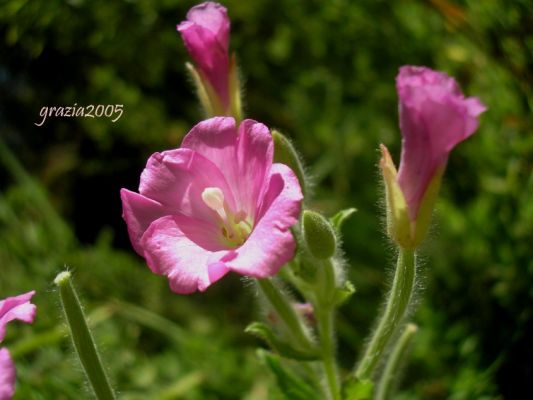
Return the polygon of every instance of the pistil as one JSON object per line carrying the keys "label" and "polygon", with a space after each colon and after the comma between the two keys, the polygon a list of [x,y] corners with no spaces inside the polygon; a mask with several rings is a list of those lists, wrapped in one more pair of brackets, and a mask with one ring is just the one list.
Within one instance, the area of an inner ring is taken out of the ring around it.
{"label": "pistil", "polygon": [[224,195],[221,189],[217,187],[206,187],[202,193],[202,199],[209,208],[216,212],[219,218],[219,222],[223,241],[231,247],[236,247],[242,245],[246,240],[250,234],[253,228],[253,222],[247,216],[245,212],[241,210],[234,214],[225,201]]}

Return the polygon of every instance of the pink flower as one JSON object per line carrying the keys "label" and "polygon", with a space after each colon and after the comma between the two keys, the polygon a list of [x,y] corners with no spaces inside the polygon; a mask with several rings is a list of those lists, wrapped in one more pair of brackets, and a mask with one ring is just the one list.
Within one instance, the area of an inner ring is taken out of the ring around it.
{"label": "pink flower", "polygon": [[[31,297],[35,294],[35,290],[27,293],[0,301],[0,342],[2,342],[5,336],[7,323],[13,320],[19,320],[28,323],[32,323],[35,317],[36,311],[36,306],[30,303]],[[16,377],[15,368],[9,352],[6,348],[0,348],[0,400],[10,400],[14,394]]]}
{"label": "pink flower", "polygon": [[228,17],[226,8],[215,2],[205,2],[190,9],[187,15],[187,20],[180,23],[177,28],[181,35],[187,49],[199,70],[202,80],[207,81],[217,96],[223,110],[227,112],[230,106],[230,70],[229,43],[230,21]]}
{"label": "pink flower", "polygon": [[7,323],[13,320],[19,320],[28,323],[32,323],[35,317],[36,311],[36,306],[30,303],[31,298],[35,294],[35,290],[27,293],[13,297],[10,297],[4,300],[0,301],[0,342],[2,342],[5,336]]}
{"label": "pink flower", "polygon": [[237,129],[234,118],[217,117],[202,122],[195,126],[184,139],[181,148],[153,154],[141,176],[138,194],[122,188],[123,217],[127,224],[131,241],[136,251],[147,260],[148,265],[153,272],[167,276],[173,291],[183,294],[204,290],[230,271],[262,279],[274,275],[294,254],[295,242],[289,228],[296,223],[300,210],[302,195],[298,181],[293,171],[283,164],[273,164],[273,140],[267,127],[252,120],[244,120]]}
{"label": "pink flower", "polygon": [[478,116],[487,109],[478,98],[473,97],[465,98],[455,80],[444,73],[435,71],[425,67],[402,66],[397,77],[397,89],[399,97],[400,126],[403,137],[401,159],[398,175],[398,181],[408,207],[409,219],[416,220],[421,204],[432,179],[444,169],[450,152],[456,145],[470,136],[478,127]]}
{"label": "pink flower", "polygon": [[10,355],[9,351],[5,348],[0,348],[0,400],[9,400],[13,397],[15,390],[15,384],[16,374],[15,367]]}

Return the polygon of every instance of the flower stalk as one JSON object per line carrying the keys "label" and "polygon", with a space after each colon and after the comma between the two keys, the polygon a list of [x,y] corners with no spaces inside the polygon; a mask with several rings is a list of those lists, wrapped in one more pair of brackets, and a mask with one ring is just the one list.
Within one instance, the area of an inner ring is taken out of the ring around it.
{"label": "flower stalk", "polygon": [[74,346],[93,391],[98,400],[113,400],[116,398],[98,353],[91,333],[89,329],[80,303],[76,292],[71,281],[71,275],[69,271],[64,271],[56,276],[54,283],[58,286],[61,302]]}
{"label": "flower stalk", "polygon": [[388,359],[384,370],[377,387],[376,396],[376,400],[386,400],[391,398],[394,381],[397,377],[400,366],[402,361],[405,357],[408,348],[411,341],[418,329],[416,325],[408,323],[405,328],[399,339],[396,343],[392,352]]}
{"label": "flower stalk", "polygon": [[324,371],[329,398],[333,400],[341,400],[341,393],[335,353],[336,353],[334,326],[335,304],[334,300],[336,285],[335,270],[331,259],[323,262],[319,267],[321,274],[317,291],[317,299],[315,307],[315,311],[318,327],[321,352]]}
{"label": "flower stalk", "polygon": [[257,279],[258,285],[264,295],[273,308],[277,313],[286,326],[292,339],[301,347],[308,349],[314,348],[314,346],[305,330],[301,320],[294,308],[285,295],[284,296],[274,284],[270,278],[266,278],[264,279]]}
{"label": "flower stalk", "polygon": [[391,338],[402,321],[405,315],[411,300],[416,276],[416,259],[414,250],[400,248],[392,287],[387,300],[383,314],[379,320],[377,327],[355,372],[356,378],[363,380],[371,378],[372,375],[379,362],[382,358],[385,350]]}

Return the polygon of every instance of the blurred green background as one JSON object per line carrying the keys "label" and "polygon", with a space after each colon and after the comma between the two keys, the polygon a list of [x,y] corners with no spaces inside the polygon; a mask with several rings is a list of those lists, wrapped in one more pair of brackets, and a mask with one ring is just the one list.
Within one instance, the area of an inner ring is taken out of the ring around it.
{"label": "blurred green background", "polygon": [[[482,116],[479,131],[454,151],[448,165],[431,236],[422,251],[421,288],[415,320],[420,327],[397,399],[522,399],[533,391],[533,116],[533,2],[525,0],[395,0],[278,0],[224,1],[232,21],[231,47],[237,54],[245,84],[246,114],[291,136],[304,157],[317,189],[311,205],[329,215],[341,207],[356,206],[359,211],[344,227],[344,247],[349,266],[348,273],[359,291],[337,316],[342,368],[348,373],[368,333],[391,272],[393,250],[384,235],[377,147],[383,141],[399,162],[400,139],[394,78],[401,64],[427,65],[455,76],[467,95],[478,95],[490,110]],[[16,399],[78,399],[89,395],[64,330],[53,278],[66,264],[72,268],[114,383],[124,399],[280,399],[271,375],[256,359],[255,349],[262,344],[243,333],[244,326],[259,315],[251,285],[232,275],[201,294],[180,297],[169,290],[165,278],[153,275],[131,248],[121,216],[119,188],[137,189],[139,176],[150,153],[178,146],[182,137],[202,116],[183,64],[189,59],[175,27],[195,2],[174,0],[84,1],[6,0],[0,6],[0,298],[35,289],[39,315],[34,325],[11,324],[4,344],[10,348],[19,367]],[[39,128],[41,106],[76,105],[124,104],[124,115],[114,124],[107,118],[50,118]]]}

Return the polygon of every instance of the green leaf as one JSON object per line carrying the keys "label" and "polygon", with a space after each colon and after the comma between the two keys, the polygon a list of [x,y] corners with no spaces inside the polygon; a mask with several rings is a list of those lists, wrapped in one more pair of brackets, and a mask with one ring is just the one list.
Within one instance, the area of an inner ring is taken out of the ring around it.
{"label": "green leaf", "polygon": [[269,326],[260,322],[252,322],[245,330],[246,333],[252,334],[266,341],[268,344],[275,352],[284,357],[297,360],[304,360],[308,361],[317,360],[319,357],[318,351],[307,351],[294,348],[292,345],[278,338]]}
{"label": "green leaf", "polygon": [[346,385],[345,395],[344,396],[344,400],[370,400],[372,397],[374,386],[373,382],[369,380],[353,380]]}
{"label": "green leaf", "polygon": [[287,400],[321,400],[318,394],[318,390],[306,382],[301,378],[284,366],[283,366],[279,357],[265,350],[258,350],[258,357],[268,366],[275,376],[279,387]]}
{"label": "green leaf", "polygon": [[356,212],[357,212],[357,208],[348,208],[342,210],[338,212],[332,217],[330,219],[331,224],[334,226],[337,231],[341,231],[340,230],[343,224],[350,216]]}
{"label": "green leaf", "polygon": [[350,281],[346,281],[343,286],[344,287],[338,288],[336,289],[334,303],[338,306],[344,303],[356,292],[356,288],[355,287]]}

